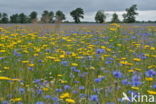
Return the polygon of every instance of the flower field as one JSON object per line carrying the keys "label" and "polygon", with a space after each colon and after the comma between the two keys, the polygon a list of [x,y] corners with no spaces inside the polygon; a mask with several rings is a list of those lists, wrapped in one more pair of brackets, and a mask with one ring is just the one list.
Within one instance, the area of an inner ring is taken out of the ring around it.
{"label": "flower field", "polygon": [[137,103],[133,103],[121,100],[123,96],[122,93],[124,92],[128,95],[136,93],[156,96],[156,26],[144,26],[138,25],[130,26],[114,24],[99,26],[93,26],[90,28],[78,26],[80,27],[74,30],[71,25],[69,29],[60,30],[60,33],[56,32],[50,31],[52,27],[48,26],[41,29],[39,27],[23,25],[1,26],[0,29],[0,104],[148,104],[147,102]]}

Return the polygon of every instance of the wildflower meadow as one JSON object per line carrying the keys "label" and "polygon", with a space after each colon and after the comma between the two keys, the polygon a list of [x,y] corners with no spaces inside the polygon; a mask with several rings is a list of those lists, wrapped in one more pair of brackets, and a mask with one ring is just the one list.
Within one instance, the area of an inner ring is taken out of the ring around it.
{"label": "wildflower meadow", "polygon": [[144,95],[154,95],[156,101],[156,26],[146,25],[136,25],[116,24],[96,25],[88,24],[90,25],[77,26],[68,24],[64,24],[63,29],[58,32],[51,31],[52,27],[51,25],[40,26],[24,25],[14,25],[0,26],[0,104],[150,104],[148,101],[153,99],[142,99],[144,102],[139,101],[131,102],[123,99],[123,91],[129,98],[132,93],[137,96],[137,94]]}

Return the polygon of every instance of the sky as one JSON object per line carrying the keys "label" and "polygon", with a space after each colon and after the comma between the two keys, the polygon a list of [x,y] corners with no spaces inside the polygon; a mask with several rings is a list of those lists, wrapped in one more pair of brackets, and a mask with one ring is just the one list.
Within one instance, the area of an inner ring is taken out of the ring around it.
{"label": "sky", "polygon": [[40,14],[41,14],[43,10],[47,10],[57,12],[55,11],[59,10],[63,11],[66,15],[66,20],[71,21],[72,21],[72,17],[70,15],[70,11],[71,11],[76,8],[79,7],[84,9],[85,13],[83,21],[94,21],[94,19],[95,15],[98,10],[104,10],[107,15],[107,20],[108,22],[111,18],[111,16],[115,11],[119,16],[121,20],[122,18],[122,14],[124,13],[125,9],[129,7],[134,4],[137,4],[138,6],[138,11],[139,15],[136,18],[141,21],[143,20],[148,21],[146,20],[151,20],[156,21],[156,0],[0,0],[0,12],[5,12],[11,15],[11,14],[24,12],[24,13],[28,14],[32,11],[36,11]]}

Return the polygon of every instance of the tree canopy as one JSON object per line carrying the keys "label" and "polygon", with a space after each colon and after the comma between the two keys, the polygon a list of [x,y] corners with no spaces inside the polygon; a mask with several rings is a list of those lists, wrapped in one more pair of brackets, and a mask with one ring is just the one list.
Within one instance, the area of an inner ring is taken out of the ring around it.
{"label": "tree canopy", "polygon": [[106,16],[103,11],[99,10],[96,14],[95,17],[95,21],[98,23],[104,23],[106,18]]}
{"label": "tree canopy", "polygon": [[76,9],[70,12],[70,14],[73,18],[75,22],[76,23],[80,23],[81,22],[80,19],[81,17],[83,20],[84,16],[84,10],[81,8],[76,8]]}
{"label": "tree canopy", "polygon": [[132,5],[131,7],[126,9],[126,13],[123,14],[123,18],[124,18],[123,22],[127,23],[131,23],[136,22],[136,17],[135,16],[139,14],[136,12],[137,8],[137,5]]}

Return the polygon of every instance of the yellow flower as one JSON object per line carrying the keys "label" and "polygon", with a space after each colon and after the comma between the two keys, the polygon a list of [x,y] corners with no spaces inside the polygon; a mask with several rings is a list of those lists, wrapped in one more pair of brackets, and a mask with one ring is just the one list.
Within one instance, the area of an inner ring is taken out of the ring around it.
{"label": "yellow flower", "polygon": [[72,66],[78,66],[78,64],[76,63],[71,63]]}
{"label": "yellow flower", "polygon": [[61,55],[58,57],[63,58],[65,57],[65,55]]}
{"label": "yellow flower", "polygon": [[23,61],[21,62],[23,63],[29,63],[29,61],[27,60]]}
{"label": "yellow flower", "polygon": [[128,72],[134,72],[134,70],[128,70]]}
{"label": "yellow flower", "polygon": [[135,90],[139,90],[139,87],[130,87]]}
{"label": "yellow flower", "polygon": [[5,66],[4,69],[6,70],[10,69],[10,68]]}
{"label": "yellow flower", "polygon": [[34,67],[34,64],[30,64],[27,66]]}
{"label": "yellow flower", "polygon": [[139,58],[133,58],[133,61],[141,61],[141,59]]}
{"label": "yellow flower", "polygon": [[153,81],[153,78],[149,77],[145,78],[146,81]]}
{"label": "yellow flower", "polygon": [[60,77],[64,76],[61,74],[56,75],[59,77]]}
{"label": "yellow flower", "polygon": [[48,91],[50,89],[46,88],[42,88],[43,91]]}
{"label": "yellow flower", "polygon": [[70,94],[68,93],[64,93],[60,95],[61,100],[62,99],[70,97]]}
{"label": "yellow flower", "polygon": [[2,53],[6,52],[6,50],[0,50],[1,54]]}
{"label": "yellow flower", "polygon": [[156,91],[147,90],[149,91],[147,91],[149,94],[156,95]]}
{"label": "yellow flower", "polygon": [[21,98],[13,98],[9,101],[16,102],[18,102],[22,100]]}
{"label": "yellow flower", "polygon": [[0,80],[10,80],[10,78],[6,77],[0,76]]}
{"label": "yellow flower", "polygon": [[21,79],[12,79],[8,77],[0,76],[0,80],[10,80],[15,81],[19,81]]}
{"label": "yellow flower", "polygon": [[69,99],[69,98],[65,100],[67,103],[75,103],[75,100],[71,99]]}

